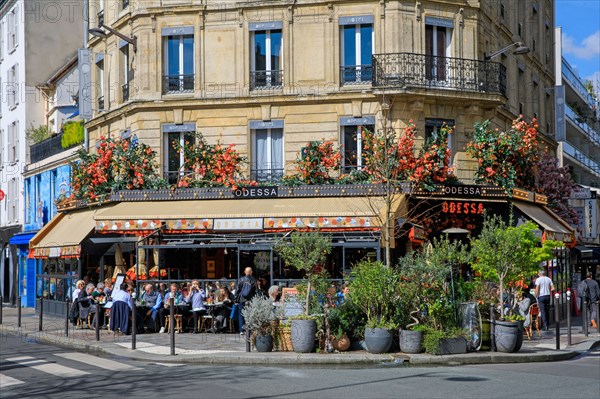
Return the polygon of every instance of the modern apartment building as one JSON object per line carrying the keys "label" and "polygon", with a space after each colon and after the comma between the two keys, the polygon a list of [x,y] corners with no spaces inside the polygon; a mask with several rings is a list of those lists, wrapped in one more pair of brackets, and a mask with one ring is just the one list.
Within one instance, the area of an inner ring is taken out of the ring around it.
{"label": "modern apartment building", "polygon": [[26,266],[18,264],[17,245],[27,245],[26,238],[14,235],[22,231],[25,215],[23,173],[28,160],[29,154],[25,131],[30,126],[38,126],[46,122],[41,94],[36,87],[39,83],[43,82],[72,57],[73,53],[82,42],[82,23],[83,19],[82,4],[70,1],[4,0],[0,2],[0,84],[2,95],[0,114],[0,189],[5,193],[5,197],[0,203],[0,289],[3,302],[14,303],[17,297],[26,293],[17,291],[17,282],[19,278],[19,269]]}

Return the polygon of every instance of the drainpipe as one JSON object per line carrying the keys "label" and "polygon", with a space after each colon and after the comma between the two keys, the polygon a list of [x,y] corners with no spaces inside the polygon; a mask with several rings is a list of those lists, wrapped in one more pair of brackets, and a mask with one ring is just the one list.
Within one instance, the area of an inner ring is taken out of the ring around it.
{"label": "drainpipe", "polygon": [[[88,48],[89,24],[89,0],[84,0],[83,7],[84,24],[83,25],[83,48],[86,49]],[[88,130],[85,126],[85,118],[84,120],[84,148],[86,152],[89,152],[89,134]],[[79,100],[82,101],[82,99]]]}

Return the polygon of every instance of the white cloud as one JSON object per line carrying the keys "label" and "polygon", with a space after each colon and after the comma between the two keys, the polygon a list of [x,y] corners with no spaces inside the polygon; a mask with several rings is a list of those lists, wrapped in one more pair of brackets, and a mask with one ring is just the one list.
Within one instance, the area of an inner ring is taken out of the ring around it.
{"label": "white cloud", "polygon": [[581,59],[591,59],[600,55],[600,30],[587,37],[580,43],[576,43],[573,37],[563,33],[562,42],[563,50],[565,54],[570,54]]}

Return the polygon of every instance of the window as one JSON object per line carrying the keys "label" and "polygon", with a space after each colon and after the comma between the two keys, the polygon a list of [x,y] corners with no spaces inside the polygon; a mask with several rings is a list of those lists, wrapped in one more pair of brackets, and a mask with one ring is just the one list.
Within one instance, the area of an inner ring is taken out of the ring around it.
{"label": "window", "polygon": [[97,101],[97,106],[98,112],[105,110],[104,86],[104,58],[103,54],[98,54],[96,61],[96,80],[97,84],[96,85],[98,94]]}
{"label": "window", "polygon": [[122,9],[126,9],[129,5],[129,0],[122,0]]}
{"label": "window", "polygon": [[[438,130],[443,126],[454,127],[455,125],[455,121],[450,119],[432,118],[425,118],[425,141],[429,142],[433,140],[437,134]],[[449,135],[448,142],[448,147],[450,150],[451,155],[452,153],[452,137],[453,136]]]}
{"label": "window", "polygon": [[14,64],[7,72],[7,85],[6,89],[7,93],[7,102],[10,109],[14,108],[18,104],[19,94],[18,68],[18,64]]}
{"label": "window", "polygon": [[125,43],[121,43],[120,54],[121,52],[121,81],[123,82],[122,87],[122,102],[129,101],[130,87],[129,83],[131,79],[130,65],[129,48],[129,43],[122,41]]}
{"label": "window", "polygon": [[98,26],[100,26],[104,25],[105,20],[104,15],[104,0],[99,0],[99,6],[98,10],[97,19]]}
{"label": "window", "polygon": [[32,203],[33,199],[31,191],[31,179],[29,178],[24,180],[26,181],[24,183],[25,187],[24,191],[25,199],[24,197],[25,211],[25,223],[27,224],[31,223],[31,214]]}
{"label": "window", "polygon": [[[282,43],[282,22],[272,22],[270,23],[259,23],[250,25],[251,33],[251,65],[250,88],[252,90],[270,88],[282,88],[283,70]],[[262,30],[258,28],[264,29],[266,27],[270,29]]]}
{"label": "window", "polygon": [[18,8],[14,7],[11,12],[8,13],[7,18],[7,39],[8,47],[7,49],[9,53],[14,51],[18,44]]}
{"label": "window", "polygon": [[43,213],[43,207],[41,187],[42,187],[42,176],[43,175],[39,174],[34,177],[34,208],[35,214],[34,221],[38,224],[42,223]]}
{"label": "window", "polygon": [[[441,26],[430,24],[426,24],[426,78],[430,84],[436,82],[445,81],[447,77],[447,62],[446,58],[450,56],[450,45],[452,32],[452,28],[445,26]],[[438,19],[444,21],[446,20]]]}
{"label": "window", "polygon": [[500,15],[503,20],[505,17],[505,8],[504,4],[500,4]]}
{"label": "window", "polygon": [[183,170],[184,160],[184,154],[177,151],[175,147],[176,143],[182,146],[192,146],[195,142],[195,134],[196,128],[194,123],[190,123],[181,125],[171,124],[162,125],[162,129],[164,136],[164,155],[165,153],[164,165],[165,179],[171,184],[177,183],[178,179],[186,174],[189,174],[190,171]]}
{"label": "window", "polygon": [[361,118],[347,117],[342,117],[340,121],[342,138],[341,139],[343,147],[343,154],[342,167],[343,173],[349,173],[355,170],[361,170],[365,165],[363,150],[363,146],[362,133],[365,131],[374,132],[375,128],[375,118],[371,116]]}
{"label": "window", "polygon": [[[6,148],[8,147],[4,147],[4,130],[0,130],[0,149]],[[4,151],[0,151],[0,170],[3,169],[4,163],[4,155],[3,157]]]}
{"label": "window", "polygon": [[4,40],[5,24],[3,20],[1,23],[0,21],[0,60],[1,62],[4,58],[4,55],[5,39]]}
{"label": "window", "polygon": [[7,212],[7,217],[9,222],[18,222],[18,211],[19,197],[17,180],[18,179],[14,178],[8,181],[8,191],[7,200],[8,198],[7,207],[8,207]]}
{"label": "window", "polygon": [[[374,51],[374,41],[373,16],[365,16],[361,17],[340,17],[340,24],[342,24],[340,38],[341,72],[340,70],[341,85],[370,83],[372,79],[372,55]],[[358,22],[368,22],[366,23],[356,23]]]}
{"label": "window", "polygon": [[18,125],[18,120],[8,125],[8,144],[7,142],[8,154],[7,161],[10,163],[14,163],[18,161],[18,146],[19,142]]}
{"label": "window", "polygon": [[163,93],[191,93],[194,89],[194,46],[193,27],[188,27],[184,28],[163,28],[164,60]]}
{"label": "window", "polygon": [[252,146],[251,150],[252,156],[252,162],[251,171],[252,179],[261,182],[270,181],[268,182],[278,181],[283,177],[284,171],[284,166],[283,121],[275,121],[266,122],[258,121],[251,121],[250,127],[252,134]]}

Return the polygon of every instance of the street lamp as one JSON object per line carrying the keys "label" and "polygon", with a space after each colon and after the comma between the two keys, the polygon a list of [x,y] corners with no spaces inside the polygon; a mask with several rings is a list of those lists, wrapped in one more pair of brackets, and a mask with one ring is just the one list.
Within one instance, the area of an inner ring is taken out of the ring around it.
{"label": "street lamp", "polygon": [[129,37],[124,35],[113,29],[108,26],[102,24],[97,28],[92,28],[87,31],[92,35],[104,39],[109,35],[102,29],[106,29],[108,32],[113,34],[125,41],[133,46],[133,51],[137,53],[137,36]]}
{"label": "street lamp", "polygon": [[517,55],[522,54],[526,54],[530,52],[530,48],[526,46],[524,46],[522,42],[515,42],[489,55],[488,56],[485,52],[484,55],[484,61],[488,61],[506,52],[512,48],[515,47],[513,54]]}

